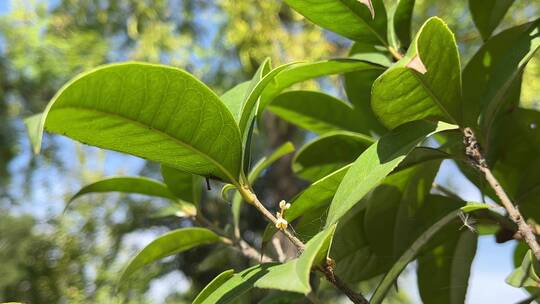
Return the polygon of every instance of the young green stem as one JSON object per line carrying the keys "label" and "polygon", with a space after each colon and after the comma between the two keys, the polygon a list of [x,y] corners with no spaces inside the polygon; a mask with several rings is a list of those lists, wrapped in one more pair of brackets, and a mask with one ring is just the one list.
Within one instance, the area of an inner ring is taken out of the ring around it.
{"label": "young green stem", "polygon": [[526,222],[524,218],[508,196],[488,166],[485,158],[482,153],[474,133],[471,128],[466,128],[463,130],[464,136],[465,153],[469,158],[471,165],[484,174],[486,180],[500,200],[503,206],[507,211],[510,218],[517,224],[519,233],[521,234],[537,259],[540,261],[540,246],[531,227]]}

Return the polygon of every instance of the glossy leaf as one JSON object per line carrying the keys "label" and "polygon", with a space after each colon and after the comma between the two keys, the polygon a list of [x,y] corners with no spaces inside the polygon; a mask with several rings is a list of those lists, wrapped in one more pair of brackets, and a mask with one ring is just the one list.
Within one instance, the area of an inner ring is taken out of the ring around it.
{"label": "glossy leaf", "polygon": [[332,226],[327,229],[322,231],[306,243],[306,248],[299,258],[294,259],[280,265],[268,269],[268,272],[254,284],[255,287],[281,290],[308,294],[311,290],[309,279],[312,267],[319,264],[326,258],[336,226]]}
{"label": "glossy leaf", "polygon": [[497,27],[507,12],[514,2],[514,0],[469,0],[469,7],[473,20],[481,35],[484,41],[488,40],[490,38],[492,33]]}
{"label": "glossy leaf", "polygon": [[345,130],[357,132],[362,131],[352,107],[340,100],[324,93],[312,91],[292,91],[279,94],[268,107],[269,110],[283,119],[300,127],[313,132],[321,134],[333,131]]}
{"label": "glossy leaf", "polygon": [[349,72],[374,70],[383,71],[384,67],[376,62],[372,62],[350,58],[343,58],[341,59],[333,59],[307,63],[301,63],[291,66],[284,70],[274,77],[273,81],[267,85],[262,94],[257,116],[259,116],[270,102],[285,89],[294,84],[324,76]]}
{"label": "glossy leaf", "polygon": [[275,263],[267,263],[253,266],[240,272],[231,275],[230,271],[226,271],[217,277],[208,285],[207,285],[194,301],[193,304],[221,304],[234,303],[233,301],[248,291],[253,288],[254,283],[268,272],[268,269],[276,265]]}
{"label": "glossy leaf", "polygon": [[347,165],[315,182],[294,198],[291,200],[291,208],[284,214],[287,221],[291,222],[302,215],[325,206],[329,204],[347,171],[352,165]]}
{"label": "glossy leaf", "polygon": [[516,269],[510,274],[506,280],[506,282],[512,286],[517,287],[536,287],[536,288],[540,286],[540,264],[533,255],[532,251],[528,250],[524,258],[520,267]]}
{"label": "glossy leaf", "polygon": [[407,55],[378,78],[373,85],[371,104],[374,112],[387,127],[393,128],[407,122],[422,119],[441,120],[451,123],[461,123],[461,70],[459,56],[455,39],[453,34],[447,26],[440,18],[432,17],[421,28]]}
{"label": "glossy leaf", "polygon": [[404,125],[396,129],[384,136],[362,153],[354,163],[347,173],[340,185],[331,203],[327,219],[326,225],[330,225],[336,222],[358,202],[371,190],[376,186],[391,172],[401,163],[406,156],[413,148],[430,135],[447,130],[455,129],[456,126],[440,122],[436,125],[423,121],[416,121]]}
{"label": "glossy leaf", "polygon": [[[278,75],[284,71],[300,64],[301,63],[290,63],[278,67],[262,75],[267,66],[262,65],[255,76],[256,77],[251,83],[243,105],[239,122],[241,133],[245,135],[251,125],[257,110],[259,98],[265,89],[271,82],[275,82]],[[269,65],[269,60],[264,62]],[[257,79],[258,76],[261,79]]]}
{"label": "glossy leaf", "polygon": [[381,303],[389,290],[392,286],[397,278],[409,263],[414,260],[420,251],[435,235],[438,232],[453,221],[457,219],[457,211],[454,210],[445,216],[424,232],[397,261],[387,274],[383,278],[379,285],[377,287],[373,295],[370,300],[370,303],[377,304]]}
{"label": "glossy leaf", "polygon": [[368,42],[373,44],[386,45],[386,12],[382,0],[374,0],[366,2],[354,0],[284,0],[287,4],[314,23],[322,27],[330,30],[350,39],[357,41]]}
{"label": "glossy leaf", "polygon": [[132,259],[124,270],[119,280],[120,284],[125,284],[127,279],[136,271],[140,269],[144,266],[159,260],[165,257],[185,251],[197,246],[214,243],[220,241],[220,237],[210,230],[203,228],[182,228],[167,233],[154,240],[143,249]]}
{"label": "glossy leaf", "polygon": [[202,181],[200,177],[189,173],[183,172],[179,170],[162,165],[161,168],[161,173],[164,181],[170,191],[178,198],[186,202],[190,202],[198,205],[200,201],[202,189],[201,187]]}
{"label": "glossy leaf", "polygon": [[313,266],[318,264],[327,256],[327,252],[331,242],[335,227],[330,227],[330,229],[323,231],[306,244],[306,249],[299,257],[282,264],[272,263],[257,265],[233,275],[229,272],[220,275],[209,284],[197,298],[194,302],[201,304],[230,303],[247,291],[255,287],[281,290],[307,294],[311,291],[311,287],[309,283],[309,275]]}
{"label": "glossy leaf", "polygon": [[122,63],[103,66],[78,76],[65,85],[50,102],[41,121],[41,126],[51,132],[61,134],[90,145],[135,155],[188,172],[205,176],[213,176],[235,183],[240,172],[241,158],[241,148],[240,133],[231,114],[216,95],[201,82],[183,70],[165,66],[139,63]]}
{"label": "glossy leaf", "polygon": [[465,213],[470,213],[475,211],[482,210],[490,209],[492,207],[488,204],[478,203],[469,203],[461,208],[461,211]]}
{"label": "glossy leaf", "polygon": [[[353,105],[356,118],[356,123],[361,133],[366,134],[376,133],[382,135],[388,131],[377,119],[371,107],[371,91],[373,83],[384,71],[383,69],[371,69],[349,72],[344,75],[344,86],[349,102]],[[376,62],[383,66],[387,67],[392,64],[390,53],[373,45],[356,42],[352,46],[349,55],[350,57],[371,62]]]}
{"label": "glossy leaf", "polygon": [[292,168],[294,173],[307,180],[314,181],[318,180],[342,167],[355,161],[362,152],[374,142],[372,138],[359,134],[342,131],[340,132],[330,132],[313,140],[302,147],[295,156],[292,163]]}
{"label": "glossy leaf", "polygon": [[480,124],[482,133],[487,138],[494,122],[500,112],[504,110],[513,108],[519,101],[519,94],[512,98],[508,97],[517,82],[519,92],[521,74],[526,65],[540,47],[540,19],[532,22],[508,29],[495,36],[485,43],[469,62],[463,72],[464,90],[464,97],[463,110],[465,121],[469,126],[476,126],[477,120],[481,113]]}
{"label": "glossy leaf", "polygon": [[220,98],[231,113],[237,123],[239,123],[243,104],[244,99],[247,94],[250,87],[250,81],[246,81],[237,85],[224,93]]}
{"label": "glossy leaf", "polygon": [[103,179],[85,186],[78,191],[70,200],[71,202],[83,195],[94,193],[117,192],[132,194],[139,194],[164,198],[172,200],[176,200],[175,195],[168,189],[166,185],[158,181],[142,177],[111,177],[109,178]]}
{"label": "glossy leaf", "polygon": [[398,45],[401,46],[408,47],[411,42],[411,28],[413,9],[414,11],[415,0],[397,0],[396,7],[394,13],[391,17],[392,19],[390,22],[393,26],[394,31],[396,36],[399,40],[400,44]]}
{"label": "glossy leaf", "polygon": [[478,236],[473,232],[465,230],[451,239],[422,255],[418,259],[418,264],[417,275],[420,295],[423,303],[452,304],[456,304],[465,303],[468,284],[471,267],[476,251]]}

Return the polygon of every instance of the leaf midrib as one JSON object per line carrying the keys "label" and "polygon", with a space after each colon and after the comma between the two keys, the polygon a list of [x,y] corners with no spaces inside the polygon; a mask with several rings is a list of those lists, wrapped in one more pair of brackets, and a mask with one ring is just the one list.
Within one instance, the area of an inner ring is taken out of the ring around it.
{"label": "leaf midrib", "polygon": [[388,43],[386,43],[384,39],[373,29],[369,23],[359,16],[356,13],[344,0],[339,0],[340,3],[345,7],[359,20],[366,25],[366,26],[375,36],[385,47],[389,47]]}
{"label": "leaf midrib", "polygon": [[157,133],[162,136],[172,140],[177,143],[190,150],[202,156],[209,161],[219,169],[227,177],[234,183],[238,183],[231,173],[217,161],[207,154],[203,152],[197,148],[159,129],[157,129],[128,117],[116,113],[100,110],[78,106],[60,106],[62,107],[52,108],[51,111],[65,109],[72,109],[85,111],[112,116],[122,120],[124,120],[136,125]]}
{"label": "leaf midrib", "polygon": [[458,124],[456,120],[446,109],[443,105],[440,99],[420,75],[415,71],[413,71],[408,68],[406,68],[417,80],[434,102],[437,107],[449,118],[451,119],[453,124]]}

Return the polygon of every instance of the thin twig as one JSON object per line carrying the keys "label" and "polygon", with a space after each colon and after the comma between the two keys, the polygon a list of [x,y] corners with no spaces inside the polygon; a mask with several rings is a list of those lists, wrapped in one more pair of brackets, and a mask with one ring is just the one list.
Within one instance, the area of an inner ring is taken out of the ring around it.
{"label": "thin twig", "polygon": [[[327,259],[323,267],[316,267],[315,269],[323,273],[328,281],[345,294],[353,303],[360,304],[366,304],[369,302],[360,294],[355,292],[342,281],[334,272],[333,260]],[[250,189],[246,187],[238,189],[245,201],[251,204],[261,212],[271,223],[275,225],[278,219],[264,206]],[[296,247],[300,254],[305,250],[305,244],[295,236],[292,232],[287,229],[281,230]]]}
{"label": "thin twig", "polygon": [[494,191],[508,213],[510,218],[517,224],[519,231],[537,259],[540,261],[540,246],[537,241],[532,228],[528,225],[523,217],[506,193],[488,166],[486,160],[481,151],[480,145],[478,143],[473,131],[469,128],[465,128],[463,132],[464,136],[465,153],[469,158],[471,165],[483,173],[488,183]]}
{"label": "thin twig", "polygon": [[242,239],[238,239],[234,241],[229,238],[225,232],[205,217],[199,212],[192,218],[202,226],[207,228],[211,230],[220,236],[222,240],[222,242],[228,245],[237,250],[241,253],[246,257],[255,261],[266,263],[267,262],[273,262],[273,259],[261,253],[244,240]]}
{"label": "thin twig", "polygon": [[432,184],[433,189],[434,189],[441,193],[449,197],[461,200],[461,198],[455,193],[449,189],[439,184],[435,183]]}
{"label": "thin twig", "polygon": [[275,237],[273,238],[272,239],[272,243],[276,252],[279,261],[282,262],[286,260],[286,255],[281,244],[281,242],[279,238]]}

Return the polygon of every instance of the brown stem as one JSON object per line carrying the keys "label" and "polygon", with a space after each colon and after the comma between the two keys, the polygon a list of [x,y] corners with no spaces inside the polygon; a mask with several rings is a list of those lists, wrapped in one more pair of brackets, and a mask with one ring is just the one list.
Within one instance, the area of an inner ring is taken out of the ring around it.
{"label": "brown stem", "polygon": [[201,225],[211,230],[220,236],[222,240],[222,242],[236,249],[246,257],[255,261],[266,263],[267,262],[271,262],[274,260],[266,255],[262,254],[243,239],[238,239],[234,241],[227,237],[225,232],[210,221],[199,212],[192,218],[196,221]]}
{"label": "brown stem", "polygon": [[342,291],[353,303],[362,304],[367,304],[369,303],[365,297],[349,288],[347,284],[342,281],[334,272],[334,268],[333,263],[329,258],[323,266],[316,269],[324,274],[327,280],[331,283],[338,289]]}
{"label": "brown stem", "polygon": [[468,156],[471,164],[481,172],[483,173],[488,183],[494,191],[508,213],[510,218],[517,224],[519,232],[523,237],[537,259],[540,261],[540,246],[537,241],[532,228],[528,225],[523,217],[506,193],[488,166],[473,131],[469,128],[464,128],[464,142],[466,155]]}

